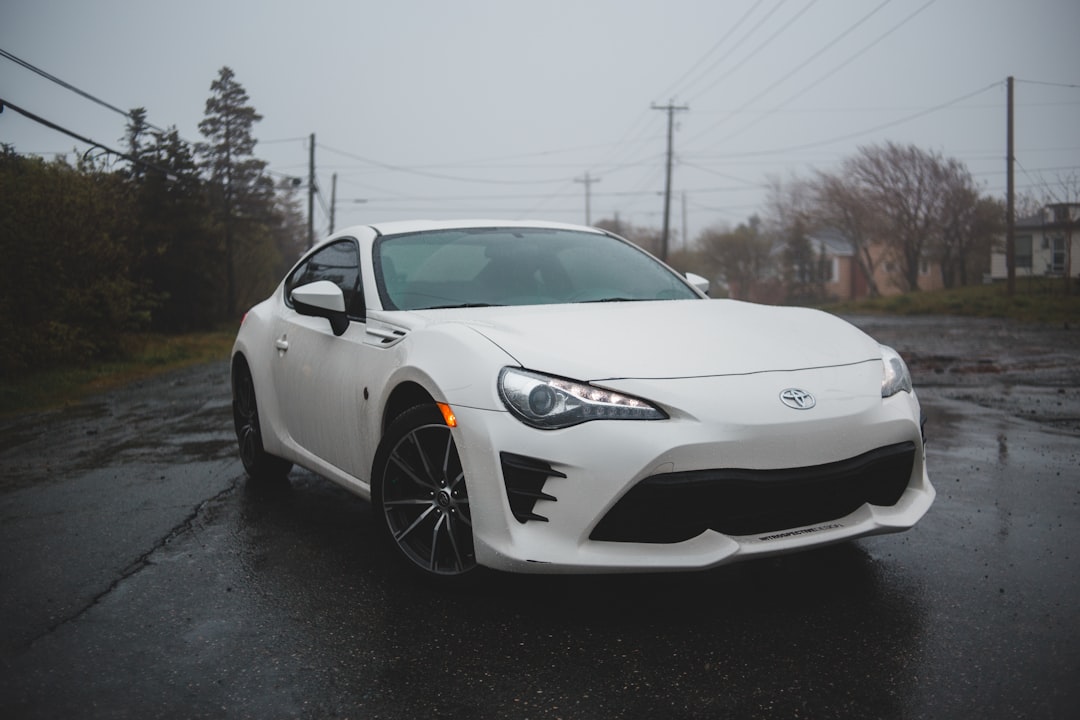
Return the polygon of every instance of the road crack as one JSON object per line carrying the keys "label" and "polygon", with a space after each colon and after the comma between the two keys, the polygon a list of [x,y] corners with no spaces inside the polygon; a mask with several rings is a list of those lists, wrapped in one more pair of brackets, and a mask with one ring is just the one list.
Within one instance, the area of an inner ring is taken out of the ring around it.
{"label": "road crack", "polygon": [[123,584],[151,565],[153,556],[178,538],[194,529],[197,519],[213,504],[236,492],[239,485],[237,480],[233,479],[228,486],[196,505],[191,512],[165,534],[146,551],[119,572],[106,588],[92,597],[82,606],[67,616],[60,619],[51,624],[27,643],[26,648],[31,647],[44,638],[77,621],[88,612],[101,603]]}

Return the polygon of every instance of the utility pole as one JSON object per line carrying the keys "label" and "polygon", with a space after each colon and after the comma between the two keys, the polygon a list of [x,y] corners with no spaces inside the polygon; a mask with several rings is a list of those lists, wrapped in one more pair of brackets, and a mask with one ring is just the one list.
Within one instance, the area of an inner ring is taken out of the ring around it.
{"label": "utility pole", "polygon": [[687,215],[687,197],[685,189],[681,194],[682,206],[682,250],[689,250],[689,235]]}
{"label": "utility pole", "polygon": [[1010,297],[1015,293],[1015,207],[1014,172],[1014,78],[1010,75],[1007,79],[1007,183],[1006,214],[1006,253],[1007,275],[1007,292]]}
{"label": "utility pole", "polygon": [[671,100],[667,106],[659,106],[653,103],[651,107],[655,110],[663,110],[667,112],[668,116],[667,147],[666,176],[664,206],[663,227],[661,243],[661,259],[666,261],[668,253],[670,225],[670,212],[673,148],[673,119],[675,111],[689,110],[688,106],[675,106]]}
{"label": "utility pole", "polygon": [[307,245],[308,249],[312,248],[314,243],[314,199],[316,186],[315,185],[315,133],[310,133],[309,156],[308,200],[308,241]]}
{"label": "utility pole", "polygon": [[585,187],[585,193],[586,225],[591,225],[591,186],[592,184],[600,181],[600,178],[591,178],[588,170],[585,174],[584,178],[575,178],[574,183],[583,183]]}
{"label": "utility pole", "polygon": [[333,173],[332,176],[331,203],[330,201],[330,213],[329,234],[333,234],[335,225],[336,195],[337,173]]}

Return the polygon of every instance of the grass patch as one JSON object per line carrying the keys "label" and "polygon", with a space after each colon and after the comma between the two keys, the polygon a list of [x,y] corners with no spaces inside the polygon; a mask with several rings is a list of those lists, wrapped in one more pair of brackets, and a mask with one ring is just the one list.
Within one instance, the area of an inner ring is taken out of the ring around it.
{"label": "grass patch", "polygon": [[824,304],[821,308],[838,314],[929,315],[944,315],[1005,318],[1031,324],[1080,326],[1080,289],[1074,284],[1071,294],[1066,295],[1063,280],[1017,278],[1015,295],[1010,297],[1004,284],[983,285],[934,291],[926,291],[859,301]]}
{"label": "grass patch", "polygon": [[180,335],[139,334],[124,338],[122,359],[89,365],[53,368],[0,379],[0,417],[23,412],[44,410],[76,402],[89,395],[174,370],[228,358],[235,335],[235,329]]}

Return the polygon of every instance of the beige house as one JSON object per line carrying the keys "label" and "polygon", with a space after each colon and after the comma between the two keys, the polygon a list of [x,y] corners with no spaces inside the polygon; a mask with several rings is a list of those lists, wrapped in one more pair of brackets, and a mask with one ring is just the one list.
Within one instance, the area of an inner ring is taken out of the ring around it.
{"label": "beige house", "polygon": [[[815,253],[824,258],[826,270],[824,289],[826,297],[838,300],[859,300],[870,296],[869,285],[866,274],[856,259],[853,245],[844,235],[834,230],[827,230],[814,234],[808,238]],[[902,295],[901,269],[894,263],[886,259],[886,246],[882,243],[876,243],[870,246],[870,255],[874,262],[874,279],[881,296]],[[919,290],[935,290],[944,287],[939,263],[925,260],[920,264],[918,282]]]}
{"label": "beige house", "polygon": [[[745,286],[730,281],[727,285],[728,297],[766,304],[783,304],[799,297],[798,286],[814,285],[822,299],[841,301],[860,300],[871,296],[867,275],[857,260],[852,242],[838,230],[828,229],[806,236],[813,257],[812,268],[788,268],[788,273],[775,270],[766,277],[755,279]],[[870,246],[870,254],[874,264],[874,281],[881,296],[893,296],[903,294],[904,286],[901,267],[887,258],[887,248],[884,243],[876,243]],[[944,287],[940,263],[924,260],[920,265],[918,279],[919,290],[936,290]],[[772,252],[779,265],[783,248],[776,247]]]}

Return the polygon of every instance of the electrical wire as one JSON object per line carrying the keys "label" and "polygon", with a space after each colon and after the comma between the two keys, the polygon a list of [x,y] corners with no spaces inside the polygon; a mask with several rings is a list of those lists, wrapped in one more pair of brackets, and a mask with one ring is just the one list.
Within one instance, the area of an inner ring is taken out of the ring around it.
{"label": "electrical wire", "polygon": [[[808,85],[804,87],[796,93],[769,110],[758,115],[752,123],[726,136],[716,143],[725,142],[744,132],[755,124],[763,117],[770,115],[782,109],[843,69],[905,25],[932,5],[937,0],[929,0],[895,25]],[[712,131],[719,124],[718,122],[690,140],[692,141]]]}
{"label": "electrical wire", "polygon": [[674,96],[675,92],[683,81],[688,77],[713,53],[727,41],[750,16],[765,0],[757,0],[729,29],[716,43],[677,80],[668,87],[668,89],[658,95],[658,97]]}
{"label": "electrical wire", "polygon": [[757,46],[746,56],[727,71],[702,90],[699,94],[703,94],[714,87],[723,80],[729,77],[740,69],[756,56],[792,25],[793,23],[801,17],[814,6],[818,0],[810,0],[810,2],[794,15],[790,18],[773,33]]}
{"label": "electrical wire", "polygon": [[502,179],[494,179],[490,180],[457,176],[430,172],[404,166],[390,164],[317,143],[316,146],[330,152],[377,167],[387,170],[424,177],[461,182],[481,184],[514,185],[537,185],[558,183],[565,182],[562,178],[556,179],[527,181],[518,181]]}
{"label": "electrical wire", "polygon": [[161,173],[167,178],[175,179],[174,175],[167,170],[151,162],[114,149],[102,143],[76,133],[0,97],[0,109],[9,108],[29,119],[51,129],[62,133],[91,146],[91,149],[98,148],[131,162],[151,169]]}
{"label": "electrical wire", "polygon": [[[119,114],[130,120],[133,119],[131,113],[101,99],[16,56],[0,47],[0,56],[5,58],[42,77],[103,107]],[[167,131],[157,126],[147,122],[146,126],[165,134]]]}
{"label": "electrical wire", "polygon": [[736,116],[740,114],[757,101],[797,73],[809,66],[810,64],[885,7],[892,0],[885,0],[836,36],[817,51],[796,65],[792,70],[769,85],[737,109],[728,115],[728,117]]}
{"label": "electrical wire", "polygon": [[683,89],[683,96],[689,94],[694,85],[700,82],[714,70],[735,53],[735,51],[753,36],[780,8],[784,4],[784,0],[779,0],[769,11],[732,46],[726,53],[716,60],[702,73],[691,83],[687,87]]}
{"label": "electrical wire", "polygon": [[988,91],[1002,86],[1004,82],[998,81],[979,89],[948,101],[909,115],[863,130],[823,140],[792,146],[765,150],[726,154],[720,157],[733,158],[751,157],[765,155],[782,154],[826,146],[868,135],[886,129],[900,125],[941,110]]}

